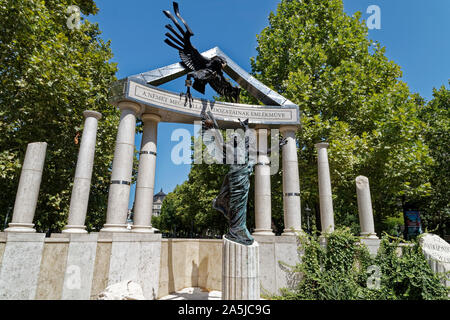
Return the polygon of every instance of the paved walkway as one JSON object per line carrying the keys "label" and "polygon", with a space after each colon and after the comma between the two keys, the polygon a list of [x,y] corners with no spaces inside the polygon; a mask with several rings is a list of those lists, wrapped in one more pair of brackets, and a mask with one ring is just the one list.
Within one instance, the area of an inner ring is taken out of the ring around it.
{"label": "paved walkway", "polygon": [[175,292],[171,294],[160,298],[159,300],[221,300],[221,291],[203,291],[203,289],[196,287],[189,287]]}

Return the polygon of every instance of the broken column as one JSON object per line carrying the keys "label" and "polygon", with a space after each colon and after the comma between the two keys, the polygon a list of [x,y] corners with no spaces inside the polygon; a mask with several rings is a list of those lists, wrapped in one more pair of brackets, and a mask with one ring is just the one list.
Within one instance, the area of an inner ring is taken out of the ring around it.
{"label": "broken column", "polygon": [[322,233],[328,233],[334,231],[334,218],[332,198],[332,194],[330,174],[327,151],[329,144],[324,142],[314,145],[317,149],[318,155],[318,177],[319,191],[320,211],[321,225]]}
{"label": "broken column", "polygon": [[71,198],[68,221],[62,232],[65,233],[88,233],[85,229],[85,221],[87,212],[91,182],[95,151],[98,124],[98,120],[102,117],[101,113],[94,111],[87,110],[82,113],[86,119],[85,122],[78,157],[77,164]]}
{"label": "broken column", "polygon": [[46,153],[47,143],[43,142],[37,142],[28,144],[22,169],[18,189],[16,196],[12,220],[5,232],[35,232],[33,221],[37,204]]}
{"label": "broken column", "polygon": [[368,178],[364,176],[358,176],[356,179],[356,184],[357,198],[359,217],[361,232],[361,236],[369,238],[378,239],[375,232],[373,215],[371,199],[370,191],[369,182]]}

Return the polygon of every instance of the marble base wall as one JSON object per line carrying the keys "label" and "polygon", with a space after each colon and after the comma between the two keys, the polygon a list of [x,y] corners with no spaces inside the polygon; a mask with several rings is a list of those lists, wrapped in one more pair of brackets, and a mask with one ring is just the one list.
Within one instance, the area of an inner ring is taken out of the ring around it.
{"label": "marble base wall", "polygon": [[2,261],[0,268],[0,299],[5,300],[30,300],[35,298],[39,274],[44,243],[45,234],[36,234],[8,233],[6,236],[6,243],[3,254]]}
{"label": "marble base wall", "polygon": [[[0,232],[0,293],[3,299],[35,299],[39,300],[82,299],[94,299],[109,285],[125,279],[137,279],[142,285],[147,299],[159,298],[187,287],[199,287],[209,290],[222,290],[222,239],[160,239],[158,234],[117,233],[65,234],[52,234],[50,238],[44,238],[44,234],[21,234]],[[296,236],[255,236],[259,244],[260,286],[261,294],[279,294],[279,289],[290,285],[294,282],[292,276],[280,261],[292,266],[298,261]]]}
{"label": "marble base wall", "polygon": [[[161,244],[161,234],[125,234],[115,233],[110,235],[112,242],[109,269],[108,286],[125,281],[132,281],[140,284],[142,288],[144,297],[150,301],[158,297],[159,279]],[[102,237],[108,238],[102,233]]]}

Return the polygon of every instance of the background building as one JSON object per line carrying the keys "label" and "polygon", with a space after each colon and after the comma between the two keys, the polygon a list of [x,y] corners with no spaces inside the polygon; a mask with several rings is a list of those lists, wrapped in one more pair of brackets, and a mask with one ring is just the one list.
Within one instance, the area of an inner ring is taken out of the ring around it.
{"label": "background building", "polygon": [[154,195],[153,200],[153,204],[152,215],[155,216],[159,216],[161,213],[161,209],[163,201],[166,196],[161,187],[161,191]]}

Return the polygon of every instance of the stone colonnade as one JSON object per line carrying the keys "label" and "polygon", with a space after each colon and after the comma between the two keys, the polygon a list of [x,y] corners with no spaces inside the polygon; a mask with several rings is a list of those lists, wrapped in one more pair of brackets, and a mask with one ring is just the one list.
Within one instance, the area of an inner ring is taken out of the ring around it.
{"label": "stone colonnade", "polygon": [[[157,126],[161,119],[157,114],[140,114],[141,108],[139,104],[128,101],[118,103],[121,113],[115,148],[109,192],[106,222],[101,232],[130,232],[126,225],[131,184],[136,124],[138,115],[142,119],[144,126],[140,155],[136,191],[134,224],[131,228],[131,232],[154,233],[151,223],[157,149]],[[86,233],[85,224],[94,157],[98,122],[101,117],[100,113],[93,111],[86,111],[82,114],[86,117],[79,153],[71,199],[68,222],[62,233]],[[28,146],[19,185],[12,221],[5,231],[26,232],[35,232],[33,221],[45,157],[46,143],[33,143]],[[301,230],[301,217],[300,190],[297,151],[295,136],[297,125],[286,125],[279,128],[286,141],[282,148],[284,223],[284,235],[294,235]],[[274,235],[271,224],[271,194],[270,161],[268,154],[268,127],[256,127],[257,136],[258,156],[255,171],[255,226],[254,235]],[[318,151],[318,166],[320,209],[322,232],[330,232],[334,230],[334,223],[330,173],[327,152],[328,144],[323,142],[315,145]],[[372,238],[376,237],[374,226],[368,179],[359,176],[356,180],[361,231],[361,236]]]}
{"label": "stone colonnade", "polygon": [[[117,104],[121,112],[116,141],[109,192],[106,222],[100,232],[130,232],[126,225],[131,184],[136,124],[136,120],[139,115],[144,125],[136,189],[134,224],[131,228],[131,232],[154,233],[151,223],[157,149],[157,126],[161,119],[157,114],[142,114],[140,105],[130,101],[124,101]],[[94,159],[97,130],[101,114],[97,112],[88,110],[83,113],[85,117],[84,129],[80,146],[70,205],[68,223],[63,229],[63,233],[86,233],[85,224]],[[45,157],[46,143],[29,144],[23,168],[12,221],[5,231],[34,232],[32,221],[34,216]],[[298,126],[289,125],[279,128],[287,142],[282,148],[283,158],[283,188],[285,229],[283,235],[293,235],[301,230],[300,190],[295,135]],[[268,127],[257,127],[258,162],[255,168],[255,235],[274,235],[271,224],[271,202],[270,161],[268,153]]]}

